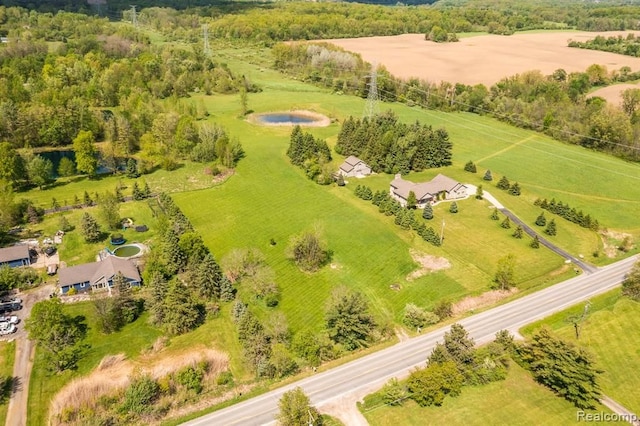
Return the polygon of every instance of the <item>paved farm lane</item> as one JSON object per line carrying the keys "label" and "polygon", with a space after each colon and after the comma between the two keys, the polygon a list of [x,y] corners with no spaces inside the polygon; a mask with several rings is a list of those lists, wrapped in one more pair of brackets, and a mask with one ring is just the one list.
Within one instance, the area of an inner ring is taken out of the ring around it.
{"label": "paved farm lane", "polygon": [[[443,327],[430,333],[414,338],[332,369],[304,379],[275,390],[185,423],[190,426],[219,425],[259,425],[272,423],[277,412],[277,403],[283,393],[297,386],[302,387],[315,405],[320,407],[337,399],[352,394],[365,387],[380,386],[392,377],[406,377],[413,368],[423,365],[436,343],[441,340],[448,327]],[[463,319],[459,321],[478,344],[490,341],[496,332],[505,329],[516,331],[522,326],[541,319],[580,302],[619,286],[639,256],[635,256],[599,269],[591,274],[584,274],[503,305]]]}

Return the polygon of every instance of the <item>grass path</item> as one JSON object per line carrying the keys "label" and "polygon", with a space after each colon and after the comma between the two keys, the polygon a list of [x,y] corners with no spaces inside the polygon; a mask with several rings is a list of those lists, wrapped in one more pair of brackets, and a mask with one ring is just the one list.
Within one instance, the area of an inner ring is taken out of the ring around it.
{"label": "grass path", "polygon": [[532,135],[499,150],[491,154],[477,160],[476,161],[478,164],[493,157],[498,156],[505,153],[510,150],[536,137],[536,135]]}

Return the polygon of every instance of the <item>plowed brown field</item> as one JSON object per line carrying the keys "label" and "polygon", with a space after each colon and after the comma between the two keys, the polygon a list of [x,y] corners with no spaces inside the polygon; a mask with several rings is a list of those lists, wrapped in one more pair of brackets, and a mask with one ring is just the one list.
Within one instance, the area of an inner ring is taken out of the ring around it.
{"label": "plowed brown field", "polygon": [[[463,38],[457,43],[436,43],[424,40],[424,34],[407,34],[399,36],[325,40],[353,52],[360,53],[364,60],[384,65],[393,75],[403,78],[415,77],[434,82],[446,81],[473,84],[482,83],[489,86],[503,78],[530,70],[539,70],[544,74],[549,74],[562,67],[566,72],[583,71],[594,63],[606,66],[609,71],[628,66],[635,70],[640,70],[640,59],[611,53],[567,47],[568,40],[585,41],[591,39],[600,34],[606,37],[619,34],[625,35],[632,31],[599,33],[587,32],[563,32],[521,33],[510,36],[486,35]],[[640,32],[633,32],[638,36]]]}

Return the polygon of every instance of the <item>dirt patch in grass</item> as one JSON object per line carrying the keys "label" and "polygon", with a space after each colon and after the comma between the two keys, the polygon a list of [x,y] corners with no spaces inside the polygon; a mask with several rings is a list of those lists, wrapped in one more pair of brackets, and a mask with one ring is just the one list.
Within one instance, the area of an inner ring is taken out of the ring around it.
{"label": "dirt patch in grass", "polygon": [[626,65],[635,70],[640,69],[640,58],[599,51],[567,47],[569,39],[582,42],[593,39],[599,34],[607,37],[632,33],[637,36],[640,32],[626,31],[600,33],[599,32],[566,32],[520,33],[509,36],[487,35],[463,38],[457,43],[437,43],[424,40],[424,34],[407,34],[396,36],[325,40],[347,50],[361,54],[364,60],[384,65],[389,72],[398,77],[407,78],[416,77],[437,83],[441,81],[457,82],[472,85],[481,83],[489,86],[506,77],[532,70],[540,70],[543,74],[548,75],[561,68],[568,72],[583,72],[592,64],[605,65],[610,71]]}
{"label": "dirt patch in grass", "polygon": [[416,270],[407,275],[406,280],[410,282],[431,272],[450,268],[451,266],[450,262],[445,258],[430,255],[411,249],[410,254],[412,258],[420,267]]}
{"label": "dirt patch in grass", "polygon": [[551,274],[549,275],[553,277],[561,275],[567,271],[570,267],[570,265],[566,264],[563,265],[563,266],[550,273]]}
{"label": "dirt patch in grass", "polygon": [[518,292],[517,288],[513,288],[505,291],[501,290],[494,290],[488,291],[478,296],[472,296],[466,297],[453,305],[452,308],[452,312],[454,316],[477,309],[492,305],[501,300]]}
{"label": "dirt patch in grass", "polygon": [[599,232],[603,243],[603,251],[605,255],[609,258],[615,258],[619,254],[621,245],[625,244],[625,241],[629,241],[627,243],[626,251],[630,250],[634,247],[632,240],[633,236],[629,233],[619,232],[608,230]]}

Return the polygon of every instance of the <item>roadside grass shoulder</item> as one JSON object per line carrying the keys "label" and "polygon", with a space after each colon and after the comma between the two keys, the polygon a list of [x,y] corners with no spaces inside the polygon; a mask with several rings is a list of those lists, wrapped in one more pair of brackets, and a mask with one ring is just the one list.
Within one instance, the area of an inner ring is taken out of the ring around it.
{"label": "roadside grass shoulder", "polygon": [[[385,405],[379,393],[365,397],[365,403],[359,407],[371,426],[397,425],[416,426],[424,425],[426,420],[429,424],[448,425],[475,425],[482,426],[489,425],[512,424],[537,426],[542,425],[561,425],[578,424],[577,409],[572,404],[553,394],[550,390],[535,382],[531,375],[512,361],[506,380],[481,386],[464,387],[461,394],[456,398],[446,397],[442,406],[421,407],[412,400],[406,400],[403,405],[397,407]],[[608,411],[605,407],[599,406],[596,411]]]}
{"label": "roadside grass shoulder", "polygon": [[6,424],[7,413],[11,392],[16,346],[15,341],[2,341],[0,344],[0,418],[0,424]]}
{"label": "roadside grass shoulder", "polygon": [[557,335],[586,349],[595,355],[596,365],[604,371],[600,378],[602,392],[635,413],[640,413],[640,396],[637,391],[640,384],[640,303],[621,296],[619,289],[591,299],[584,320],[579,322],[580,338],[576,338],[572,317],[581,317],[585,310],[584,302],[524,328],[521,332],[528,337],[543,325],[551,328]]}

